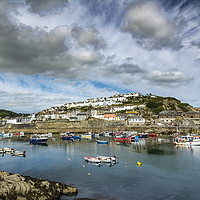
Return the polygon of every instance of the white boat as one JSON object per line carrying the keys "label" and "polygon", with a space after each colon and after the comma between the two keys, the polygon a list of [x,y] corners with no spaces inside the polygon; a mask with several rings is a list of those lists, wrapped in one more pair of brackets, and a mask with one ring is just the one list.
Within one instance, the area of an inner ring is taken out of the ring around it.
{"label": "white boat", "polygon": [[2,150],[4,153],[13,153],[11,152],[15,150],[12,148],[3,147]]}
{"label": "white boat", "polygon": [[83,139],[92,139],[92,135],[90,134],[82,134],[81,137]]}
{"label": "white boat", "polygon": [[98,154],[97,158],[99,158],[101,162],[105,162],[109,163],[112,162],[116,162],[116,156],[110,156],[112,157],[104,156],[99,156]]}
{"label": "white boat", "polygon": [[100,163],[101,162],[99,158],[95,157],[84,157],[85,159],[85,161],[95,163]]}
{"label": "white boat", "polygon": [[13,150],[11,153],[12,155],[16,155],[20,156],[21,155],[25,155],[26,151],[17,151]]}
{"label": "white boat", "polygon": [[173,143],[178,146],[200,146],[200,136],[190,135],[186,136],[182,136],[178,137],[175,138]]}

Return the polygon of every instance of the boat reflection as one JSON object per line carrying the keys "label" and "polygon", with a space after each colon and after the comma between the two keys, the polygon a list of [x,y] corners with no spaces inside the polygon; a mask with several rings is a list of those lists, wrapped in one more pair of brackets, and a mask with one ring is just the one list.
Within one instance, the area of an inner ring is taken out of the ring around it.
{"label": "boat reflection", "polygon": [[[122,145],[132,149],[134,151],[138,153],[142,153],[153,154],[161,155],[174,154],[175,152],[173,148],[173,144],[171,140],[169,138],[165,138],[159,137],[161,138],[144,138],[133,141],[125,141],[115,142],[116,145]],[[169,148],[170,146],[170,150]]]}
{"label": "boat reflection", "polygon": [[15,156],[16,157],[24,157],[25,159],[26,155],[24,154],[17,154],[3,153],[1,151],[0,156],[3,157],[6,155],[10,155],[11,157]]}
{"label": "boat reflection", "polygon": [[30,145],[34,145],[43,146],[48,146],[48,144],[46,143],[30,143]]}
{"label": "boat reflection", "polygon": [[99,167],[106,166],[112,167],[120,162],[105,163],[96,163],[85,161],[84,163],[95,166]]}

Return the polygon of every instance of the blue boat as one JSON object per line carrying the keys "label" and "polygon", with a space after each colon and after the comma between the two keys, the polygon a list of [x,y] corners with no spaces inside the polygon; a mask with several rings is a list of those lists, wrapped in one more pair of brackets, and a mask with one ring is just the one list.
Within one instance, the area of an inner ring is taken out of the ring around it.
{"label": "blue boat", "polygon": [[96,140],[97,144],[108,144],[108,141]]}
{"label": "blue boat", "polygon": [[75,136],[74,134],[73,139],[81,140],[81,135],[77,135]]}
{"label": "blue boat", "polygon": [[30,143],[34,143],[32,144],[37,143],[47,143],[48,137],[41,135],[37,135],[35,136],[31,136],[30,139]]}

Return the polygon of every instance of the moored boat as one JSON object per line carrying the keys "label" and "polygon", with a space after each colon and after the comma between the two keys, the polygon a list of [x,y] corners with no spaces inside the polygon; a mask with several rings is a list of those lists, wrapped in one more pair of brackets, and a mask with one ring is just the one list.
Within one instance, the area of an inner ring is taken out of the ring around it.
{"label": "moored boat", "polygon": [[158,135],[155,133],[149,133],[148,136],[148,138],[156,138]]}
{"label": "moored boat", "polygon": [[95,163],[100,163],[101,162],[99,158],[95,157],[85,157],[85,161]]}
{"label": "moored boat", "polygon": [[177,137],[175,138],[173,143],[175,144],[173,145],[182,146],[200,146],[200,136],[197,136],[189,135],[187,136],[183,136]]}
{"label": "moored boat", "polygon": [[116,156],[101,156],[99,155],[95,157],[87,156],[83,157],[86,159],[84,160],[88,162],[99,163],[115,163],[116,161]]}
{"label": "moored boat", "polygon": [[98,154],[97,159],[98,157],[101,161],[102,162],[116,162],[116,156],[109,156],[111,157],[107,156],[99,156]]}
{"label": "moored boat", "polygon": [[82,134],[81,137],[83,139],[92,139],[92,134]]}
{"label": "moored boat", "polygon": [[14,150],[10,153],[13,155],[20,155],[18,156],[23,155],[21,156],[25,155],[26,151],[18,151]]}
{"label": "moored boat", "polygon": [[114,141],[116,142],[120,142],[131,141],[131,136],[130,136],[118,135],[120,136],[115,136]]}
{"label": "moored boat", "polygon": [[33,135],[35,136],[31,136],[30,139],[30,143],[47,143],[48,139],[49,138],[44,135]]}
{"label": "moored boat", "polygon": [[96,140],[97,144],[108,144],[108,141],[98,140]]}

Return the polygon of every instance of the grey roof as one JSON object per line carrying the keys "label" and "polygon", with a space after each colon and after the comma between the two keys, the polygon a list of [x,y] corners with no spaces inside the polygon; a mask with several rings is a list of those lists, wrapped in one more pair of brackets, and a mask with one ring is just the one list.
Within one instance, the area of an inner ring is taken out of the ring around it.
{"label": "grey roof", "polygon": [[176,111],[163,111],[158,114],[166,114],[171,113]]}
{"label": "grey roof", "polygon": [[189,111],[186,113],[191,114],[197,114],[199,112],[193,111]]}

